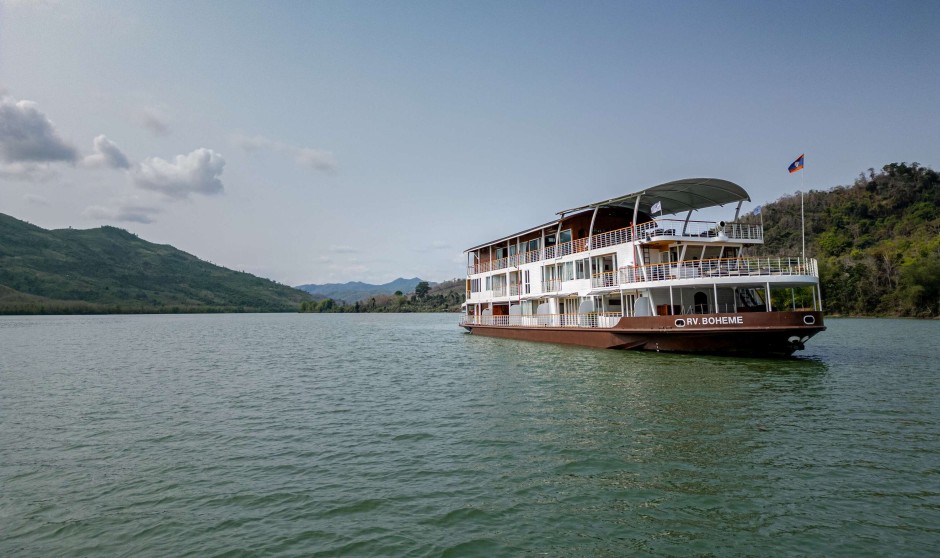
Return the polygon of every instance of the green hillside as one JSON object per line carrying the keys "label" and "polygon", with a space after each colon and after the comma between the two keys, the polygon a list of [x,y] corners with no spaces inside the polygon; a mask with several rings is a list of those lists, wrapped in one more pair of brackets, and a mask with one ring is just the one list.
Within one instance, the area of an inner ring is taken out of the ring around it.
{"label": "green hillside", "polygon": [[46,230],[0,213],[0,313],[91,313],[114,312],[240,312],[296,311],[301,303],[312,298],[305,293],[263,278],[213,265],[170,246],[150,243],[124,230],[109,226],[86,230]]}
{"label": "green hillside", "polygon": [[[940,317],[940,174],[919,164],[893,163],[884,166],[880,173],[870,169],[850,186],[839,186],[827,191],[811,191],[804,194],[807,255],[819,259],[822,290],[827,313],[847,315],[927,317]],[[799,255],[801,250],[800,225],[800,198],[798,194],[784,197],[763,207],[766,243],[761,252],[767,254]]]}

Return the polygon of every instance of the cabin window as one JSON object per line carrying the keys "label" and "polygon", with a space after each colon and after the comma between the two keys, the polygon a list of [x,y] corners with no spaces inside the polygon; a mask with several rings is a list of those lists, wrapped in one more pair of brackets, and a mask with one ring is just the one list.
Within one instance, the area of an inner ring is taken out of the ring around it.
{"label": "cabin window", "polygon": [[528,242],[528,251],[537,251],[539,248],[539,239],[537,238],[529,241]]}
{"label": "cabin window", "polygon": [[589,279],[589,263],[588,259],[583,259],[575,261],[575,274],[577,279]]}
{"label": "cabin window", "polygon": [[492,286],[493,282],[492,283],[493,277],[488,275],[485,279],[485,290],[489,291],[492,290]]}
{"label": "cabin window", "polygon": [[556,238],[554,234],[550,234],[552,235],[547,235],[545,238],[545,245],[548,246],[552,246],[556,244]]}
{"label": "cabin window", "polygon": [[517,252],[517,246],[514,244],[513,244],[509,246],[509,255],[512,256],[516,254]]}
{"label": "cabin window", "polygon": [[572,238],[572,229],[561,230],[559,237],[559,243],[571,242]]}
{"label": "cabin window", "polygon": [[475,293],[480,292],[481,280],[479,279],[472,279],[471,282],[471,292]]}
{"label": "cabin window", "polygon": [[505,248],[499,247],[501,248],[496,248],[496,259],[502,259],[505,255]]}
{"label": "cabin window", "polygon": [[574,279],[574,262],[566,262],[562,264],[562,281],[569,281]]}

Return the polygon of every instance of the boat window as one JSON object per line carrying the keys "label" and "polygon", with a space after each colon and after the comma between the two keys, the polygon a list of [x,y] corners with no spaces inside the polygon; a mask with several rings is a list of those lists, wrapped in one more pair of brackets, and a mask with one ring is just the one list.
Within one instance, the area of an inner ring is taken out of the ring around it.
{"label": "boat window", "polygon": [[559,243],[571,242],[572,238],[572,229],[561,230],[559,237]]}
{"label": "boat window", "polygon": [[545,245],[548,246],[552,246],[556,244],[556,238],[554,234],[550,235],[545,236]]}
{"label": "boat window", "polygon": [[531,251],[537,251],[539,248],[539,239],[537,238],[533,239],[528,242],[528,250]]}
{"label": "boat window", "polygon": [[574,279],[574,266],[573,262],[565,262],[562,266],[562,281],[569,281]]}
{"label": "boat window", "polygon": [[582,259],[575,262],[576,271],[575,269],[577,279],[588,279],[588,271],[589,267],[588,263],[588,259]]}
{"label": "boat window", "polygon": [[499,247],[501,248],[496,248],[496,259],[502,259],[505,255],[505,248]]}

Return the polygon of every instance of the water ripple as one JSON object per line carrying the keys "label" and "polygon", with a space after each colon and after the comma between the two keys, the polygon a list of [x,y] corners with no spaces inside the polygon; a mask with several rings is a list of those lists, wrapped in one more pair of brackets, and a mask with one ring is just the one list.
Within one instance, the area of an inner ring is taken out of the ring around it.
{"label": "water ripple", "polygon": [[931,352],[940,323],[907,321],[833,320],[802,358],[776,361],[601,351],[485,338],[461,334],[450,315],[230,315],[216,316],[0,317],[0,556],[214,556],[775,555],[929,555],[940,542],[940,373]]}

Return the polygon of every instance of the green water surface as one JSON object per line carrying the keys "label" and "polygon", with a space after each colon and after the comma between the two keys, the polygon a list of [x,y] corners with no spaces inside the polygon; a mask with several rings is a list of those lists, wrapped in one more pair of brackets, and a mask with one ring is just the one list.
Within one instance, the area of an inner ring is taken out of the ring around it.
{"label": "green water surface", "polygon": [[826,320],[830,329],[813,339],[798,359],[764,360],[595,350],[470,336],[457,327],[455,315],[281,315],[0,317],[0,556],[927,556],[940,549],[940,368],[937,363],[938,322],[887,320]]}

